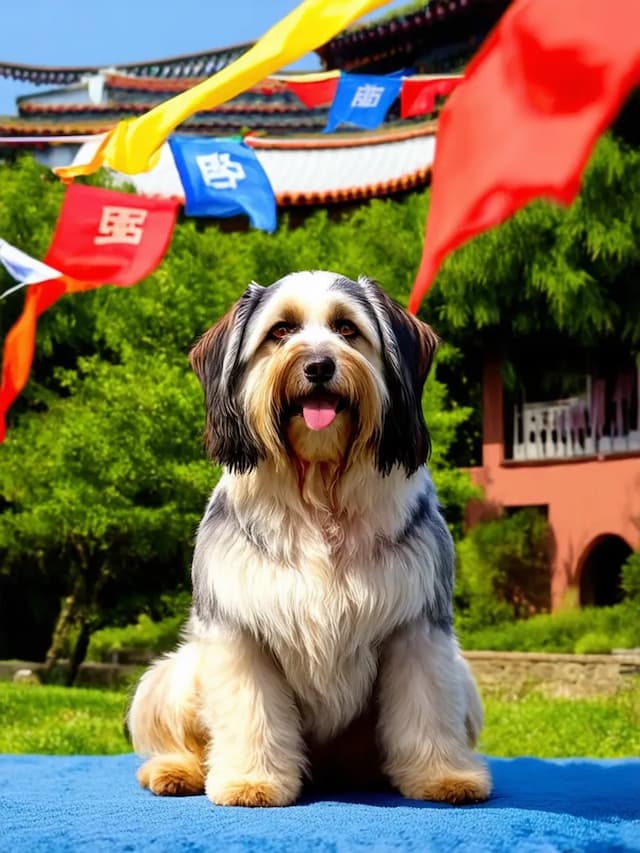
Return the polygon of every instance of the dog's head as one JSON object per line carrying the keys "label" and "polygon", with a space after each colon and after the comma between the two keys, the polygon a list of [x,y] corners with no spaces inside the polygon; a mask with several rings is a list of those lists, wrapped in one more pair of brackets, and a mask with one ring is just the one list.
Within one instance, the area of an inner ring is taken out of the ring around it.
{"label": "dog's head", "polygon": [[360,277],[357,282],[331,272],[294,272],[267,288],[252,283],[234,308],[198,340],[191,353],[191,363],[203,386],[206,399],[206,444],[212,459],[239,473],[254,469],[262,459],[279,459],[294,456],[303,461],[328,461],[343,464],[367,453],[382,475],[399,465],[410,475],[428,458],[429,438],[421,407],[422,391],[438,339],[430,327],[403,311],[374,281]]}

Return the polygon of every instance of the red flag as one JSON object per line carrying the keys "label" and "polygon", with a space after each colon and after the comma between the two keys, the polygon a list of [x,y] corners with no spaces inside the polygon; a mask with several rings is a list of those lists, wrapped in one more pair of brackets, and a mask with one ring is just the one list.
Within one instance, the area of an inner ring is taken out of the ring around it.
{"label": "red flag", "polygon": [[7,411],[27,383],[35,349],[37,318],[63,295],[93,289],[107,282],[126,287],[149,275],[161,261],[170,241],[177,212],[177,201],[149,198],[73,184],[67,190],[54,236],[44,261],[64,273],[63,277],[28,286],[22,313],[7,335],[4,343],[2,372],[0,388],[0,443],[4,440],[6,429],[5,419]]}
{"label": "red flag", "polygon": [[311,108],[325,106],[332,103],[336,92],[339,80],[339,74],[330,78],[318,80],[310,82],[286,80],[286,85],[302,102],[306,106]]}
{"label": "red flag", "polygon": [[433,173],[431,202],[422,259],[408,306],[415,313],[445,256],[468,239],[501,222],[533,198],[543,196],[568,205],[579,191],[581,174],[597,138],[612,121],[630,89],[640,82],[640,0],[516,0],[470,65],[463,82],[451,96],[441,115]]}
{"label": "red flag", "polygon": [[449,95],[461,81],[462,77],[452,77],[424,79],[414,77],[403,80],[401,92],[401,117],[403,118],[430,113],[434,110],[436,97]]}
{"label": "red flag", "polygon": [[134,284],[149,275],[161,261],[170,243],[177,212],[177,200],[145,197],[86,186],[73,184],[67,190],[52,242],[46,257],[46,262],[68,275],[81,280],[127,286]]}

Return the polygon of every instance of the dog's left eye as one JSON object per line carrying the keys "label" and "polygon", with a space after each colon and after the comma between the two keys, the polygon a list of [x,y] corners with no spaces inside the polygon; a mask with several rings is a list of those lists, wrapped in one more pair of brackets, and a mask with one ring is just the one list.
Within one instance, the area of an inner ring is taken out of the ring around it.
{"label": "dog's left eye", "polygon": [[348,320],[340,320],[336,322],[334,329],[336,333],[345,338],[353,337],[358,334],[358,330],[354,323]]}
{"label": "dog's left eye", "polygon": [[294,330],[293,325],[283,322],[281,322],[274,325],[271,329],[269,333],[269,337],[276,340],[281,340],[285,338],[291,334]]}

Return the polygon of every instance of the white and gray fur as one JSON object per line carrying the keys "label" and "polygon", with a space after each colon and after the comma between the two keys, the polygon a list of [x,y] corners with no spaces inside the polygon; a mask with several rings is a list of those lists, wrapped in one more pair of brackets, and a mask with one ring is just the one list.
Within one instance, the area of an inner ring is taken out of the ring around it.
{"label": "white and gray fur", "polygon": [[[226,466],[198,529],[193,562],[193,609],[181,647],[144,674],[127,717],[135,749],[150,756],[139,778],[156,793],[189,792],[189,785],[177,785],[180,765],[201,768],[202,783],[212,802],[244,805],[288,804],[298,796],[305,775],[314,774],[309,750],[332,742],[363,714],[375,711],[375,745],[386,777],[408,797],[462,802],[487,798],[491,787],[487,770],[471,750],[482,724],[482,710],[473,679],[460,653],[451,624],[455,550],[425,464],[430,443],[421,408],[422,391],[437,340],[430,328],[408,316],[370,279],[351,280],[332,272],[306,272],[289,275],[267,289],[252,284],[231,314],[194,353],[192,361],[205,389],[207,412],[206,443],[214,459]],[[347,407],[321,435],[287,421],[288,394],[278,385],[307,353],[329,353],[338,366],[330,391],[347,395]],[[301,322],[283,345],[265,343],[265,332],[287,312],[296,312]],[[346,312],[359,329],[357,340],[342,341],[331,326],[336,312]],[[201,755],[193,745],[194,734],[203,741]]]}

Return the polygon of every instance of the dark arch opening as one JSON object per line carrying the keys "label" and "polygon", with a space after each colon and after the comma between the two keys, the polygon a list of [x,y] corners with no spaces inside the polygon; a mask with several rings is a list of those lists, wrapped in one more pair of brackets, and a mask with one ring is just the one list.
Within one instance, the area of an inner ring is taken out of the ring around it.
{"label": "dark arch opening", "polygon": [[580,579],[580,606],[609,606],[619,603],[623,597],[623,592],[621,584],[621,569],[623,564],[632,552],[630,546],[620,537],[616,535],[605,535],[595,542],[584,561]]}

